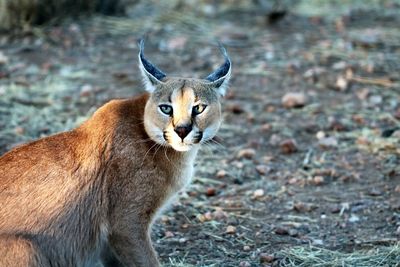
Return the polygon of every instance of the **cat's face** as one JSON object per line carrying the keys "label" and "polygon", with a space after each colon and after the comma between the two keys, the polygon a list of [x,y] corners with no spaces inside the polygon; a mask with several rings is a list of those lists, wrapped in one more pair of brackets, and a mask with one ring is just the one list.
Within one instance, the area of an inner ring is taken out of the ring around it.
{"label": "cat's face", "polygon": [[225,63],[221,67],[204,79],[169,78],[162,72],[144,58],[143,51],[143,42],[141,42],[141,49],[139,55],[140,68],[142,72],[146,87],[150,93],[150,97],[145,107],[144,120],[145,129],[150,138],[157,143],[162,145],[169,146],[178,151],[187,151],[199,144],[203,143],[212,139],[216,134],[221,122],[221,109],[220,100],[225,91],[230,74],[231,68],[231,64],[224,48],[222,48],[225,58]]}
{"label": "cat's face", "polygon": [[217,91],[202,84],[206,81],[172,78],[166,81],[162,88],[156,89],[151,95],[146,105],[144,123],[146,131],[152,140],[160,144],[168,145],[178,151],[187,151],[197,145],[208,141],[214,137],[221,123],[221,113],[220,96]]}

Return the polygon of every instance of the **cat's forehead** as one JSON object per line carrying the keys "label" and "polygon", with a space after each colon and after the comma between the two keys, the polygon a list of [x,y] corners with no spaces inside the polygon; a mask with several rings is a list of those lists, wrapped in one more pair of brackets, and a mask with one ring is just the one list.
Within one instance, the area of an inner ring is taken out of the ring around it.
{"label": "cat's forehead", "polygon": [[157,89],[152,95],[159,101],[167,102],[182,101],[188,101],[193,102],[202,101],[211,102],[218,101],[218,96],[216,92],[202,80],[198,79],[171,78],[170,78],[163,81],[163,83],[159,85]]}

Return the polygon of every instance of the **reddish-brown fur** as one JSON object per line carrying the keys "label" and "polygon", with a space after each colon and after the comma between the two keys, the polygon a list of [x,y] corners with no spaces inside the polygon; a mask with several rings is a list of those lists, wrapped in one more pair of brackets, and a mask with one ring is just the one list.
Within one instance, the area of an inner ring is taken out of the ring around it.
{"label": "reddish-brown fur", "polygon": [[[155,214],[172,192],[180,187],[178,178],[190,152],[178,152],[168,147],[158,147],[147,135],[143,126],[144,107],[149,97],[147,93],[135,98],[124,100],[114,100],[101,107],[89,120],[74,130],[54,135],[17,147],[0,157],[0,266],[93,266],[100,262],[101,254],[114,255],[125,266],[158,266],[159,264],[149,238],[149,228]],[[155,153],[159,148],[163,153]]]}

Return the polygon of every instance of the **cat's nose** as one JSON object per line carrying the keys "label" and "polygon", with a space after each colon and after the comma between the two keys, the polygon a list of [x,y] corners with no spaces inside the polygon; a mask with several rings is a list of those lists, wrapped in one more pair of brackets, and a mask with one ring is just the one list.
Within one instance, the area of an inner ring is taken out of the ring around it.
{"label": "cat's nose", "polygon": [[175,127],[174,131],[176,132],[179,137],[183,140],[191,131],[192,130],[192,126],[190,123],[189,125],[179,126]]}

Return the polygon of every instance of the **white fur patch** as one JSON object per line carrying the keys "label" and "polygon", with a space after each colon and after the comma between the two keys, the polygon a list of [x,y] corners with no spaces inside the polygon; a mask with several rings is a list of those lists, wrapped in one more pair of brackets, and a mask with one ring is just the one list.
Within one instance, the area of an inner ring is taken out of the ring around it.
{"label": "white fur patch", "polygon": [[153,221],[158,218],[161,213],[170,206],[170,205],[175,199],[178,193],[179,192],[184,190],[190,183],[194,175],[194,161],[198,151],[198,148],[194,148],[189,152],[187,152],[185,162],[173,178],[174,178],[174,183],[167,189],[167,193],[165,198],[164,203],[157,211],[156,215],[154,216]]}

